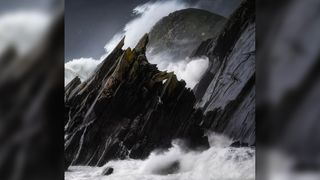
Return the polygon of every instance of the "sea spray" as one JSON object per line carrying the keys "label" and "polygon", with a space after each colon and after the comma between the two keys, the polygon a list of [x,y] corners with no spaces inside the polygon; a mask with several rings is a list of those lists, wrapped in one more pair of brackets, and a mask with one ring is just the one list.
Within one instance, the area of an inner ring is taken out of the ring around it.
{"label": "sea spray", "polygon": [[[240,148],[228,147],[233,142],[224,136],[213,134],[209,134],[210,148],[202,152],[185,150],[178,144],[173,144],[173,146],[166,151],[160,153],[155,151],[145,160],[131,160],[133,159],[110,161],[102,167],[88,167],[82,166],[70,167],[70,171],[66,171],[66,180],[94,180],[98,179],[119,180],[184,180],[206,180],[237,179],[241,180],[250,179],[254,179],[255,175],[255,150],[251,148],[245,147]],[[179,169],[167,174],[158,174],[160,168],[160,170],[173,164],[175,162],[179,162]],[[102,176],[103,170],[108,167],[114,167],[114,173],[108,176]]]}

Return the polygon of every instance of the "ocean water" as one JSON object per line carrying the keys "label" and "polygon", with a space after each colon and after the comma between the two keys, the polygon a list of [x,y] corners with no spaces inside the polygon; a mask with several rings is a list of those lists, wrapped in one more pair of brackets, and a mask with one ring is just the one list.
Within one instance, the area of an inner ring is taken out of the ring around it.
{"label": "ocean water", "polygon": [[[135,160],[131,159],[111,161],[106,164],[102,167],[76,166],[71,166],[68,171],[65,172],[65,179],[68,180],[232,180],[238,180],[255,179],[255,150],[247,147],[239,148],[229,147],[232,141],[221,135],[212,134],[209,136],[210,148],[204,151],[186,151],[177,143],[173,142],[171,148],[164,152],[153,152],[146,160]],[[114,170],[112,174],[107,176],[102,175],[103,170],[108,167],[112,167]],[[174,166],[173,170],[168,173],[167,168]]]}

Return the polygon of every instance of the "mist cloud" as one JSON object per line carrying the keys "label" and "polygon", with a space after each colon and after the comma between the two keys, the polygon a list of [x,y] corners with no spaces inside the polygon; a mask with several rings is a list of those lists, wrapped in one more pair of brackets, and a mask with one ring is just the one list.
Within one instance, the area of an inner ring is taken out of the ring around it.
{"label": "mist cloud", "polygon": [[46,14],[41,12],[31,11],[15,11],[17,12],[12,12],[0,15],[0,52],[3,51],[10,46],[12,46],[16,49],[18,54],[22,55],[28,52],[37,44],[42,40],[45,33],[50,23],[50,16]]}
{"label": "mist cloud", "polygon": [[66,63],[65,66],[65,85],[69,83],[74,77],[78,76],[82,82],[86,80],[94,71],[97,66],[97,65],[101,62],[92,58],[81,58],[79,59],[73,60]]}
{"label": "mist cloud", "polygon": [[159,70],[163,71],[174,72],[179,80],[184,79],[187,87],[192,88],[197,84],[208,67],[209,63],[209,59],[205,56],[192,58],[186,57],[185,59],[177,60],[175,59],[173,60],[171,55],[167,53],[159,53],[155,55],[147,55],[148,58],[151,63],[156,64],[159,69]]}

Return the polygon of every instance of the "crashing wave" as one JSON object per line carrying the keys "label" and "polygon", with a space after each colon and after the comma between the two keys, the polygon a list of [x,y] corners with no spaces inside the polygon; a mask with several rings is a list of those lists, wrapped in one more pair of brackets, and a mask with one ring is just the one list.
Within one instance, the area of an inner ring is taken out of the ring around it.
{"label": "crashing wave", "polygon": [[[162,152],[155,151],[149,155],[148,159],[142,160],[135,160],[131,159],[110,161],[102,167],[75,166],[71,166],[69,170],[65,174],[66,180],[76,180],[80,179],[85,180],[101,180],[105,179],[112,180],[120,180],[124,179],[129,180],[193,180],[219,180],[223,179],[244,180],[255,179],[255,150],[248,147],[235,148],[230,146],[233,141],[224,136],[215,134],[211,134],[208,136],[210,148],[204,151],[189,151],[185,149],[178,143],[173,142],[172,147],[166,151]],[[101,173],[108,167],[112,167],[114,170],[111,175],[105,176]]]}

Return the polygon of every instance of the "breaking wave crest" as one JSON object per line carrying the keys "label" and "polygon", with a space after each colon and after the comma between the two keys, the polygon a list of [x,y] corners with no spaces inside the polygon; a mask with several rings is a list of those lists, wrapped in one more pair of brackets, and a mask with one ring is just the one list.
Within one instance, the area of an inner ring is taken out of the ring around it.
{"label": "breaking wave crest", "polygon": [[74,77],[78,76],[82,82],[86,80],[94,71],[95,69],[101,61],[96,60],[92,58],[81,58],[79,59],[73,60],[66,63],[65,64],[65,85],[67,85]]}
{"label": "breaking wave crest", "polygon": [[[156,151],[150,154],[148,158],[144,160],[135,160],[131,159],[125,160],[110,161],[102,167],[73,166],[65,175],[66,180],[96,180],[100,179],[117,180],[220,180],[227,179],[238,180],[255,179],[255,149],[245,147],[239,148],[229,147],[232,142],[231,140],[223,136],[215,134],[211,134],[209,137],[210,148],[204,151],[188,151],[184,149],[176,143],[173,142],[172,147],[166,151],[160,153]],[[106,176],[102,175],[103,170],[108,167],[114,168],[113,174]]]}

